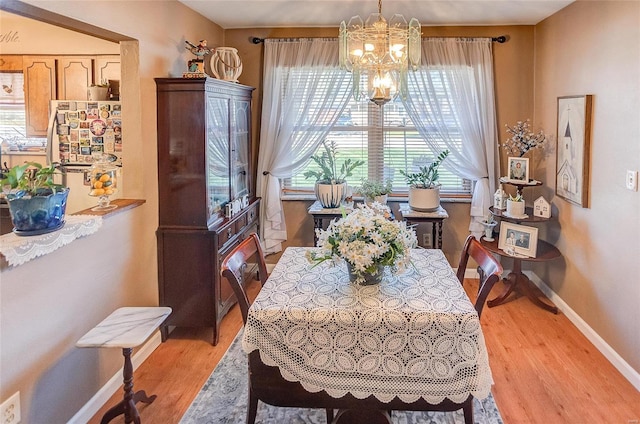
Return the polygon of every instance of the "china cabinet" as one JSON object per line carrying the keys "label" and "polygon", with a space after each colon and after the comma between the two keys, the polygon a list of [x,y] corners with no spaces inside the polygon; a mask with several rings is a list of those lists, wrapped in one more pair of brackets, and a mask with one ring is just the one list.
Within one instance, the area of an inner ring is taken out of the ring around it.
{"label": "china cabinet", "polygon": [[207,78],[157,78],[158,161],[159,227],[157,231],[158,249],[160,306],[170,306],[174,311],[162,327],[163,338],[167,338],[167,327],[213,327],[213,344],[219,339],[219,322],[236,301],[230,286],[220,274],[220,263],[228,252],[251,233],[258,231],[259,200],[255,196],[254,182],[250,161],[251,156],[250,117],[252,88],[234,83]]}

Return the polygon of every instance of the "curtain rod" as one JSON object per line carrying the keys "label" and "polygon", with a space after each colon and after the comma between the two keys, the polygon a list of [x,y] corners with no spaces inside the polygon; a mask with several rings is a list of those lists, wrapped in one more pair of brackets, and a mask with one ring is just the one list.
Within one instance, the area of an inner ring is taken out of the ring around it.
{"label": "curtain rod", "polygon": [[[501,43],[505,43],[508,39],[507,36],[503,35],[502,36],[494,37],[491,38],[493,42]],[[259,44],[264,42],[266,38],[253,37],[250,39],[253,44]],[[472,37],[460,37],[463,38],[474,38]],[[442,38],[440,37],[433,37],[436,38]]]}

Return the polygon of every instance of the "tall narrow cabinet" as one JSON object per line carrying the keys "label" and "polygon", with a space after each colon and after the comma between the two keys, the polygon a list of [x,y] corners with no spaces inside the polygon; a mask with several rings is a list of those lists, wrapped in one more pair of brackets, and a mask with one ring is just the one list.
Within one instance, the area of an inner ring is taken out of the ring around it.
{"label": "tall narrow cabinet", "polygon": [[[157,233],[160,306],[170,306],[173,311],[161,328],[163,340],[168,336],[168,327],[213,327],[213,345],[219,340],[219,322],[236,301],[228,282],[220,274],[220,263],[228,253],[252,232],[258,232],[259,199],[255,198],[255,186],[251,161],[251,100],[253,88],[234,83],[208,78],[157,78],[157,100],[159,226]],[[232,201],[244,198],[248,201],[232,215],[226,212]]]}

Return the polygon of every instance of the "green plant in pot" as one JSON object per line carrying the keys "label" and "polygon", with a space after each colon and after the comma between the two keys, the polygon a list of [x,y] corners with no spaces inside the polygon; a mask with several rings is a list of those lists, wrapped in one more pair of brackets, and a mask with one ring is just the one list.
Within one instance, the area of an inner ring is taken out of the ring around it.
{"label": "green plant in pot", "polygon": [[5,173],[5,178],[0,181],[8,203],[11,217],[14,227],[14,232],[19,235],[30,235],[41,234],[57,230],[63,226],[67,200],[69,189],[54,182],[54,176],[59,173],[56,162],[47,166],[34,162],[29,162],[14,166]]}
{"label": "green plant in pot", "polygon": [[390,179],[386,180],[384,183],[376,180],[363,179],[361,184],[357,191],[359,193],[363,196],[366,203],[371,203],[376,201],[382,204],[386,204],[387,200],[387,195],[392,192],[392,180]]}
{"label": "green plant in pot", "polygon": [[410,173],[400,170],[400,173],[404,176],[409,187],[409,204],[411,209],[423,212],[436,211],[440,205],[439,188],[440,190],[439,175],[439,167],[443,161],[447,158],[450,153],[448,149],[439,154],[433,162],[427,166],[423,166],[419,167],[419,172]]}
{"label": "green plant in pot", "polygon": [[345,159],[341,166],[338,166],[337,159],[338,154],[337,147],[334,141],[323,141],[323,150],[321,154],[312,156],[311,159],[319,166],[320,170],[308,170],[303,174],[306,179],[315,178],[316,182],[315,187],[315,191],[316,197],[320,202],[324,208],[338,208],[344,199],[347,191],[347,187],[346,178],[352,176],[355,168],[365,163],[361,160],[354,161],[350,158]]}
{"label": "green plant in pot", "polygon": [[520,193],[517,192],[515,196],[510,195],[506,202],[507,206],[506,215],[517,218],[525,217],[525,203],[524,199]]}

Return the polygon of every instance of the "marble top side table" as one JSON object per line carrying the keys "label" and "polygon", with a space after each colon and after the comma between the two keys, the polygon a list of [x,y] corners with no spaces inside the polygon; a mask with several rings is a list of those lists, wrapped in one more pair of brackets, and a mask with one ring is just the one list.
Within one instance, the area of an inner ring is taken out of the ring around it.
{"label": "marble top side table", "polygon": [[119,415],[124,414],[125,423],[140,423],[140,417],[135,404],[140,401],[151,404],[157,395],[148,397],[144,391],[133,392],[133,366],[131,360],[131,355],[133,348],[143,344],[168,316],[172,310],[168,307],[124,307],[116,310],[95,327],[88,332],[76,343],[76,347],[115,347],[122,348],[124,359],[123,377],[124,383],[124,397],[122,401],[107,411],[101,420],[101,424],[106,424]]}
{"label": "marble top side table", "polygon": [[442,233],[443,221],[449,217],[447,211],[440,205],[437,210],[428,212],[423,212],[412,210],[408,203],[401,203],[399,206],[399,211],[402,218],[409,224],[417,224],[423,222],[431,223],[432,227],[432,237],[431,237],[433,248],[442,249]]}

